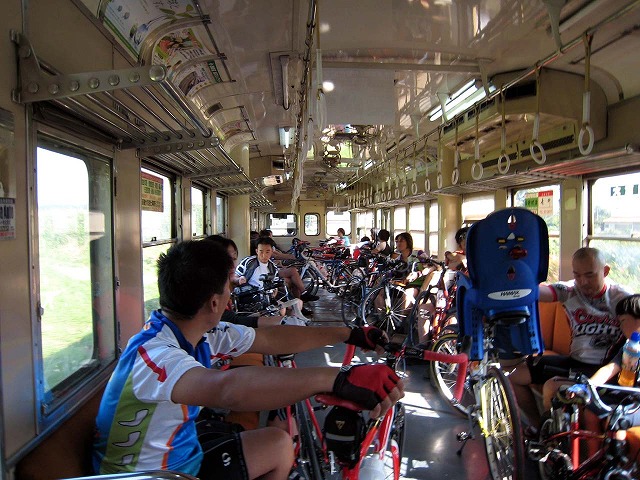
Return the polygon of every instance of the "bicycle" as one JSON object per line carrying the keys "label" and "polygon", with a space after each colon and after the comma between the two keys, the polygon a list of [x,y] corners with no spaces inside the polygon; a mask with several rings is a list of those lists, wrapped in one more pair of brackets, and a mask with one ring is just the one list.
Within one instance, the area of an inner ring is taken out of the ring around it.
{"label": "bicycle", "polygon": [[[576,384],[561,386],[552,402],[552,407],[548,417],[544,420],[540,429],[538,441],[528,442],[527,449],[530,458],[539,462],[539,471],[543,479],[583,480],[593,479],[622,480],[637,478],[640,472],[637,465],[625,457],[624,453],[626,440],[616,439],[616,431],[628,428],[627,422],[624,417],[640,409],[640,389],[636,388],[607,385],[602,388],[627,395],[623,401],[613,406],[607,405],[600,396],[596,388],[584,374],[571,372],[568,376]],[[586,405],[591,405],[596,411],[598,416],[606,418],[604,433],[597,433],[580,428],[581,413]],[[599,440],[599,447],[596,451],[585,456],[581,455],[581,444],[591,439]]]}
{"label": "bicycle", "polygon": [[[304,480],[357,480],[364,470],[381,474],[381,478],[399,479],[404,435],[404,406],[399,401],[380,418],[364,420],[361,406],[330,394],[321,394],[314,397],[317,406],[313,405],[311,399],[307,399],[285,409],[287,423],[294,442],[296,457],[295,472]],[[356,437],[339,438],[339,435],[329,433],[322,428],[314,412],[330,408],[334,411],[341,408],[340,413],[362,425],[359,432],[354,432]],[[293,354],[272,358],[268,363],[285,368],[296,368]],[[356,348],[348,345],[343,360],[343,365],[350,365]],[[394,354],[387,356],[387,364],[391,366],[398,356]],[[389,343],[385,348],[389,351],[400,348],[399,344]]]}
{"label": "bicycle", "polygon": [[[427,347],[432,347],[435,342],[443,333],[458,333],[456,301],[456,285],[455,278],[448,287],[445,281],[450,271],[445,263],[430,257],[425,259],[422,263],[439,270],[440,274],[438,281],[434,284],[429,286],[418,294],[409,316],[409,343],[413,345],[417,344],[419,340],[417,317],[425,318],[425,326],[428,330],[425,338],[422,343]],[[431,305],[432,310],[423,308],[422,305]],[[427,278],[423,281],[427,282],[431,279]]]}
{"label": "bicycle", "polygon": [[[438,391],[456,411],[468,417],[469,423],[469,431],[458,434],[458,440],[463,443],[458,453],[461,454],[467,440],[476,438],[473,430],[478,426],[484,440],[486,453],[490,471],[493,479],[509,479],[520,480],[524,478],[524,465],[525,461],[524,444],[519,411],[513,388],[500,367],[496,350],[493,346],[494,330],[497,322],[486,321],[484,327],[484,354],[481,360],[470,363],[464,383],[464,389],[461,396],[454,395],[453,389],[458,379],[458,365],[437,360],[431,361],[431,380]],[[432,350],[437,353],[453,355],[464,349],[457,333],[448,333],[441,336],[435,343]]]}
{"label": "bicycle", "polygon": [[[296,255],[296,260],[287,260],[282,263],[287,266],[295,266],[298,270],[305,288],[305,292],[315,296],[321,284],[327,291],[340,294],[353,280],[354,275],[358,276],[359,272],[355,261],[349,260],[346,254],[348,250],[335,251],[336,253],[320,253],[308,248],[309,242],[294,239],[292,246],[288,252]],[[321,268],[317,265],[316,261],[321,261],[327,268]],[[327,251],[322,248],[322,252]]]}
{"label": "bicycle", "polygon": [[404,285],[400,279],[406,277],[407,271],[406,263],[395,260],[387,261],[386,269],[382,274],[380,282],[365,294],[359,308],[359,319],[365,325],[374,326],[386,332],[390,337],[395,333],[400,332],[407,323],[407,304],[415,304],[415,299],[408,299]]}

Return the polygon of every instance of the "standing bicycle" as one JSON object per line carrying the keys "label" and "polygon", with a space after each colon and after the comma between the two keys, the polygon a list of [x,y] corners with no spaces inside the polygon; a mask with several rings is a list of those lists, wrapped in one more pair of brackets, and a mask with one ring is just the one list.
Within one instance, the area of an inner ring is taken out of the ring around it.
{"label": "standing bicycle", "polygon": [[455,366],[437,361],[432,362],[432,379],[437,388],[452,405],[469,418],[469,431],[458,435],[462,442],[475,437],[477,426],[483,438],[491,475],[494,480],[512,479],[519,480],[524,478],[524,446],[518,405],[511,384],[500,367],[499,352],[516,352],[522,355],[539,353],[543,350],[537,307],[538,284],[546,278],[548,263],[548,238],[546,225],[541,218],[527,210],[519,208],[509,208],[495,212],[471,227],[467,234],[467,260],[468,274],[457,273],[457,304],[460,334],[443,335],[434,345],[435,352],[456,353],[461,349],[460,339],[470,339],[469,355],[471,362],[465,385],[465,394],[460,401],[453,401],[451,391],[452,377],[457,374]]}
{"label": "standing bicycle", "polygon": [[[576,384],[561,386],[552,402],[552,408],[542,424],[538,441],[528,443],[527,451],[530,457],[539,462],[540,473],[543,479],[584,480],[594,479],[629,480],[637,478],[640,473],[638,466],[634,461],[626,456],[626,440],[620,431],[629,427],[627,416],[640,411],[640,389],[610,385],[603,386],[609,393],[613,392],[618,399],[611,405],[605,403],[596,388],[584,374],[571,372],[568,377]],[[587,413],[585,407],[604,420],[605,428],[603,432],[595,432],[582,426],[583,415]],[[585,454],[594,440],[598,448]]]}
{"label": "standing bicycle", "polygon": [[[295,470],[299,478],[307,480],[327,480],[331,479],[356,480],[360,478],[383,479],[387,478],[398,480],[400,476],[402,449],[404,438],[404,407],[399,401],[382,416],[366,418],[362,411],[368,409],[364,406],[329,394],[316,395],[313,402],[309,398],[284,409],[284,416],[295,446],[296,457]],[[381,369],[385,364],[393,368],[402,344],[390,342],[385,344],[385,349],[388,353],[383,364],[377,364]],[[272,364],[286,368],[296,368],[293,355],[273,357]],[[356,349],[353,345],[348,345],[342,364],[350,367]],[[330,407],[321,427],[315,412]],[[371,332],[377,329],[364,328],[362,332]]]}

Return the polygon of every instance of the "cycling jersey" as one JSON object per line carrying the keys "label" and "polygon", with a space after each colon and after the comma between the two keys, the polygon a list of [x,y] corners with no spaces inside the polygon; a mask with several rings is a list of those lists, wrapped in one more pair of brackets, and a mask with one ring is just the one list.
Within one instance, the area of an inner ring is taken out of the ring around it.
{"label": "cycling jersey", "polygon": [[223,356],[237,356],[247,351],[255,340],[255,331],[248,327],[222,323],[207,333],[195,347],[188,342],[175,324],[159,311],[154,311],[139,333],[129,341],[105,390],[96,420],[96,434],[93,447],[93,463],[95,472],[100,474],[149,470],[174,470],[197,476],[202,459],[202,450],[197,438],[195,420],[200,410],[199,406],[175,404],[171,399],[173,387],[183,374],[193,368],[208,368]]}
{"label": "cycling jersey", "polygon": [[626,288],[606,280],[601,294],[591,299],[583,295],[575,285],[575,281],[561,282],[546,286],[551,289],[554,295],[554,299],[562,303],[569,319],[572,339],[571,343],[570,356],[579,361],[590,364],[601,365],[613,356],[614,350],[622,335],[619,322],[615,313],[615,306],[621,299],[631,294]]}
{"label": "cycling jersey", "polygon": [[267,273],[271,275],[277,276],[278,269],[275,263],[270,259],[266,264],[259,263],[257,256],[253,256],[245,257],[236,268],[235,273],[238,276],[242,276],[246,278],[248,283],[261,288],[263,283],[257,278],[253,278],[256,271],[260,270],[260,274]]}

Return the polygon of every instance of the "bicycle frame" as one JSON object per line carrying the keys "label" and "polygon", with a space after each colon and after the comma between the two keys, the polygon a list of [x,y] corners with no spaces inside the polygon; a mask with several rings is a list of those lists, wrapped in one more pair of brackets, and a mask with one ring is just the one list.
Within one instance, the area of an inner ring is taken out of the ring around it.
{"label": "bicycle frame", "polygon": [[[618,428],[615,422],[611,422],[604,433],[597,433],[587,430],[581,429],[580,424],[581,405],[577,402],[564,403],[554,400],[551,412],[551,417],[543,424],[542,435],[546,434],[545,426],[550,425],[552,430],[549,436],[544,437],[538,442],[530,442],[529,449],[530,454],[541,463],[541,470],[546,467],[559,469],[564,473],[567,480],[585,480],[593,478],[609,478],[611,472],[616,472],[612,478],[633,478],[634,467],[626,471],[624,464],[627,459],[623,457],[624,445],[627,441],[615,439]],[[601,441],[597,451],[589,454],[582,462],[580,456],[582,443],[593,439]],[[563,451],[559,447],[566,444],[568,451]],[[611,410],[608,418],[615,414],[617,410]],[[567,412],[570,408],[569,421],[566,420]]]}
{"label": "bicycle frame", "polygon": [[[396,408],[390,408],[383,417],[368,422],[367,430],[364,438],[361,443],[359,451],[360,455],[358,462],[352,466],[337,461],[332,454],[327,450],[322,429],[315,415],[310,399],[298,403],[296,408],[304,408],[308,414],[312,429],[319,441],[322,465],[322,470],[333,473],[339,470],[342,480],[358,480],[363,459],[375,455],[382,460],[389,444],[395,473],[394,480],[399,480],[400,452],[397,445],[390,441],[396,414]],[[335,405],[358,411],[363,409],[354,403],[329,394],[322,394],[315,397],[316,401],[325,407]],[[293,437],[297,464],[300,458],[302,439],[295,436],[295,422],[291,405],[285,409],[290,433]],[[295,368],[295,363],[292,356],[278,358],[278,365],[284,368]],[[343,361],[343,365],[350,364],[355,352],[355,346],[348,346]]]}

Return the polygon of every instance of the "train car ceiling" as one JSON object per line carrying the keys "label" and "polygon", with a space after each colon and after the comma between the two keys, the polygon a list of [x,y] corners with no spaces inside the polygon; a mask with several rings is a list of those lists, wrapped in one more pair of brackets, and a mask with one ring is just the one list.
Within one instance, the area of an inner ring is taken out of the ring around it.
{"label": "train car ceiling", "polygon": [[[105,72],[60,72],[37,57],[26,37],[15,34],[21,78],[15,97],[19,102],[36,104],[38,119],[75,128],[82,122],[91,133],[124,149],[136,148],[140,156],[228,195],[251,195],[252,208],[272,210],[276,192],[302,199],[324,200],[335,206],[354,209],[389,205],[407,198],[426,200],[437,194],[493,189],[500,185],[522,185],[595,170],[640,163],[633,146],[602,151],[598,143],[607,138],[607,114],[612,106],[640,95],[640,77],[626,74],[638,66],[632,40],[640,23],[640,1],[544,1],[482,2],[359,0],[346,3],[336,0],[237,2],[210,0],[109,1],[73,0],[132,64],[129,70]],[[250,166],[246,172],[228,154],[242,144],[249,144]],[[293,133],[287,146],[279,136],[284,128]],[[570,159],[572,167],[558,166]],[[264,180],[277,174],[280,181]]]}

